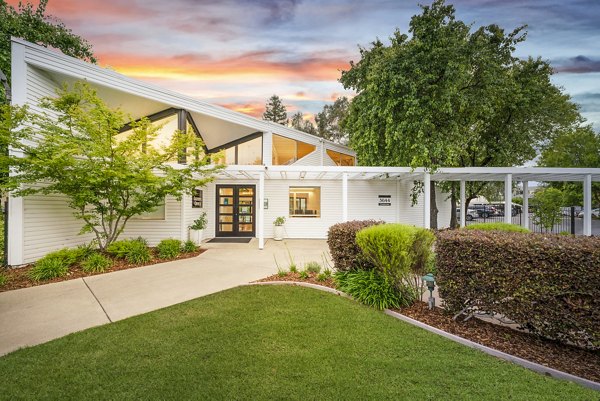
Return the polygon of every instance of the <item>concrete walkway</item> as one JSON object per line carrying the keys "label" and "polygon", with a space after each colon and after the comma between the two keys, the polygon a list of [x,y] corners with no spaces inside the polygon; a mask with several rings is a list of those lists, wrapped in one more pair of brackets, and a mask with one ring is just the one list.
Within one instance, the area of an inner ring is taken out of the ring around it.
{"label": "concrete walkway", "polygon": [[39,344],[78,331],[158,309],[250,282],[277,273],[275,258],[283,269],[289,267],[288,248],[299,268],[305,263],[313,260],[322,263],[322,253],[328,250],[324,240],[289,240],[282,242],[267,240],[264,251],[259,250],[255,238],[248,244],[237,244],[207,243],[202,245],[207,251],[197,257],[45,285],[0,293],[0,356],[22,347]]}

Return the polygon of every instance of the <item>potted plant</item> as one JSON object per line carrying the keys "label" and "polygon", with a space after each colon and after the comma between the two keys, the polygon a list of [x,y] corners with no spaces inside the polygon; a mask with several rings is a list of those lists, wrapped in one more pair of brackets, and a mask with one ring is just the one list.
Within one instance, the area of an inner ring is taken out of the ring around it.
{"label": "potted plant", "polygon": [[277,217],[274,221],[274,240],[279,241],[283,239],[284,229],[283,225],[285,224],[285,217],[281,216]]}
{"label": "potted plant", "polygon": [[206,212],[203,212],[198,218],[194,220],[192,225],[189,226],[189,239],[195,243],[195,244],[200,245],[202,239],[203,229],[207,226],[207,221]]}

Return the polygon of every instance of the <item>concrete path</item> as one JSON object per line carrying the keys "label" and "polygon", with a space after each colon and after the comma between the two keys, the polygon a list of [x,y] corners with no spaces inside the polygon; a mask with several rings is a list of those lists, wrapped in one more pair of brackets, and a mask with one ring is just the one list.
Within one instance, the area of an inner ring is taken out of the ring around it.
{"label": "concrete path", "polygon": [[305,263],[313,260],[322,263],[322,254],[328,250],[324,240],[287,240],[283,242],[267,240],[264,250],[259,250],[255,239],[248,244],[235,244],[207,243],[202,246],[208,250],[198,257],[45,285],[0,293],[0,356],[22,347],[39,344],[78,331],[165,307],[260,279],[277,272],[275,258],[283,269],[289,267],[288,249],[299,268]]}

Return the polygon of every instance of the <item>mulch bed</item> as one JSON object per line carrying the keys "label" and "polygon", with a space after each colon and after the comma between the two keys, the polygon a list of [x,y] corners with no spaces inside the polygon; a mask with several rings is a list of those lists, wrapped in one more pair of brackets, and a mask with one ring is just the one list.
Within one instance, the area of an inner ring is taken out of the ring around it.
{"label": "mulch bed", "polygon": [[[541,338],[531,334],[475,318],[462,323],[462,317],[454,322],[451,315],[439,307],[430,311],[425,303],[419,302],[410,307],[400,309],[395,311],[419,321],[447,332],[503,352],[549,367],[600,383],[600,351],[586,350]],[[288,276],[281,277],[274,275],[258,281],[300,281],[336,288],[332,278],[323,283],[316,280],[316,275],[311,275],[310,279],[301,279],[298,273],[288,273]]]}
{"label": "mulch bed", "polygon": [[206,250],[202,249],[192,252],[180,254],[177,258],[171,259],[161,259],[157,256],[154,248],[150,248],[152,260],[146,263],[136,264],[132,264],[122,259],[113,259],[113,265],[103,273],[87,273],[83,271],[79,265],[72,266],[66,276],[48,280],[40,281],[35,281],[29,278],[28,273],[33,266],[32,264],[17,268],[1,270],[7,278],[7,283],[0,287],[0,292],[32,287],[40,285],[58,282],[112,272],[151,265],[159,263],[196,257]]}
{"label": "mulch bed", "polygon": [[295,272],[287,272],[286,276],[280,276],[276,274],[256,281],[257,282],[287,281],[290,282],[303,282],[315,284],[324,286],[336,289],[332,276],[324,281],[317,281],[317,274],[313,273],[309,273],[309,277],[305,279],[301,278],[299,273]]}

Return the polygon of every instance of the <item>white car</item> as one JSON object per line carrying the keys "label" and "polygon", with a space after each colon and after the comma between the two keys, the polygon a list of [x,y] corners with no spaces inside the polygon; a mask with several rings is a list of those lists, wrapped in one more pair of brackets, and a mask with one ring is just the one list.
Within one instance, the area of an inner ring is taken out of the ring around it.
{"label": "white car", "polygon": [[[591,212],[593,218],[600,218],[600,208],[595,208],[597,209],[592,209]],[[582,218],[584,217],[584,211],[581,211],[577,216],[577,217]]]}
{"label": "white car", "polygon": [[[466,221],[471,221],[480,217],[477,211],[473,209],[469,208],[466,212]],[[456,211],[457,217],[460,222],[461,217],[460,216],[460,208],[457,208]]]}

